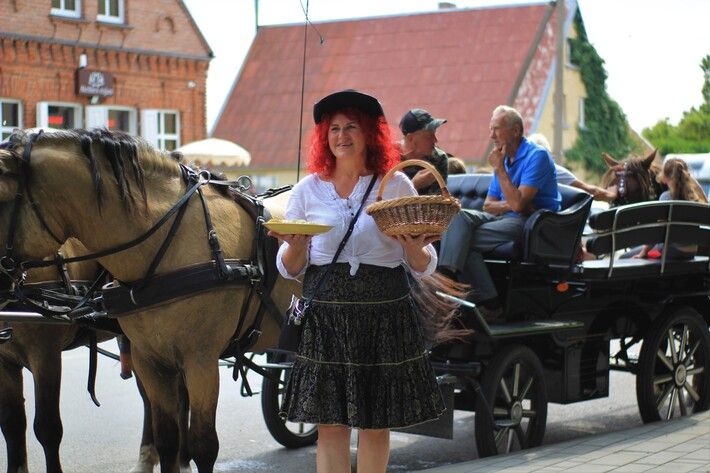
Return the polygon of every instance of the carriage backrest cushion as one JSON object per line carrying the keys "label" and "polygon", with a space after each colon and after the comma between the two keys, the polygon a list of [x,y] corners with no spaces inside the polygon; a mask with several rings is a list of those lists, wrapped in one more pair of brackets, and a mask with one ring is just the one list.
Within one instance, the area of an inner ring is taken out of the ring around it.
{"label": "carriage backrest cushion", "polygon": [[[459,199],[463,208],[477,210],[481,210],[486,197],[488,188],[492,179],[492,174],[461,174],[448,176],[447,186],[451,195]],[[561,210],[564,210],[585,199],[589,194],[574,187],[563,185],[558,185],[558,190],[561,196]]]}

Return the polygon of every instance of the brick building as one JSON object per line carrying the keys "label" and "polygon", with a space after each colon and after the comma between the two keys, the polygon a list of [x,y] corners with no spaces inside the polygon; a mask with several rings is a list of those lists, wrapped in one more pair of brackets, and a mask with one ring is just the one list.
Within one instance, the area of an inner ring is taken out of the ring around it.
{"label": "brick building", "polygon": [[87,128],[103,126],[142,136],[158,147],[171,150],[185,143],[206,137],[206,73],[213,54],[182,0],[15,0],[0,2],[0,139],[5,138],[16,127]]}

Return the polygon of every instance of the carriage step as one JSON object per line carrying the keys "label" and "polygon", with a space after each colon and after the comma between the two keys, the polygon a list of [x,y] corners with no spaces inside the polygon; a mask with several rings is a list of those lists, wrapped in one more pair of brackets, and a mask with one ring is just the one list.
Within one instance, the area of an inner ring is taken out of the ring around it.
{"label": "carriage step", "polygon": [[488,324],[485,319],[477,307],[475,303],[441,292],[437,291],[438,296],[454,301],[461,305],[462,309],[473,315],[474,329],[485,334],[489,337],[494,338],[517,337],[517,336],[543,334],[583,328],[584,325],[582,321],[561,320],[530,321]]}

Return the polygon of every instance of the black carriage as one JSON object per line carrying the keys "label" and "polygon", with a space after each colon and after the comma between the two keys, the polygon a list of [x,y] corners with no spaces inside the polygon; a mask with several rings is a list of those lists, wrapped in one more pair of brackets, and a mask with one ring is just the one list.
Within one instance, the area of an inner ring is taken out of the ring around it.
{"label": "black carriage", "polygon": [[[475,411],[476,444],[481,457],[541,445],[545,431],[548,402],[565,404],[605,397],[609,395],[609,374],[612,369],[635,373],[637,397],[642,421],[649,422],[708,409],[710,402],[710,377],[705,371],[710,364],[710,264],[707,256],[696,256],[688,261],[604,258],[582,262],[580,242],[587,223],[595,231],[585,240],[588,250],[598,255],[613,255],[620,249],[648,243],[710,245],[710,205],[675,201],[649,202],[613,208],[590,217],[591,196],[572,187],[560,186],[562,208],[561,212],[539,211],[529,218],[522,240],[503,245],[485,258],[504,304],[505,323],[489,325],[473,305],[463,300],[462,320],[477,332],[469,340],[433,348],[432,360],[449,408],[443,419],[409,429],[412,433],[452,438],[453,410]],[[277,416],[278,385],[266,378],[263,387],[264,413],[269,430],[286,447],[298,447],[315,440],[315,426],[285,425]],[[449,177],[449,190],[467,208],[481,209],[491,175],[459,175]],[[289,363],[271,365],[272,372],[284,375]],[[284,361],[273,354],[271,361]]]}

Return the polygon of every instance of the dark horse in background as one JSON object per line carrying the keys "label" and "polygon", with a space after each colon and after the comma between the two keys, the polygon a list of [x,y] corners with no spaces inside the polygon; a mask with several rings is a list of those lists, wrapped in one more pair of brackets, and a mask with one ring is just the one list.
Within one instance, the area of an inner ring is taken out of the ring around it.
{"label": "dark horse in background", "polygon": [[610,202],[610,207],[653,200],[657,200],[661,193],[665,190],[665,186],[658,182],[657,178],[660,174],[660,166],[655,162],[658,151],[654,150],[644,158],[632,156],[620,161],[615,159],[607,153],[602,153],[602,157],[606,164],[608,169],[602,177],[602,187],[616,196]]}
{"label": "dark horse in background", "polygon": [[[45,227],[37,219],[23,218],[17,230],[16,251],[25,259],[42,258],[57,251],[57,241],[75,237],[91,252],[97,252],[136,240],[150,229],[184,196],[191,185],[182,167],[165,153],[157,150],[141,139],[117,132],[74,130],[37,136],[27,159],[22,158],[30,138],[20,131],[10,138],[11,146],[0,151],[0,228],[8,227],[15,196],[20,186],[19,176],[26,171],[30,177],[25,187],[32,192],[35,207],[44,217]],[[222,285],[128,313],[117,320],[131,342],[134,367],[145,388],[151,407],[153,433],[162,473],[179,473],[179,447],[185,440],[200,473],[212,473],[219,446],[215,424],[219,383],[218,360],[233,339],[240,320],[244,319],[242,333],[248,329],[257,315],[258,297],[249,298],[250,287]],[[254,219],[229,196],[209,184],[202,187],[213,226],[225,258],[238,262],[251,261],[256,236]],[[193,195],[155,273],[158,276],[213,261],[201,200]],[[130,283],[144,279],[156,254],[160,251],[171,224],[170,222],[141,243],[120,253],[102,257],[97,261],[119,281]],[[300,294],[300,284],[278,278],[270,296],[283,314],[293,293]],[[280,322],[266,315],[262,323],[262,335],[251,351],[257,352],[276,344]],[[187,439],[181,436],[179,426],[181,388],[187,392],[190,415]],[[33,215],[32,205],[26,199],[21,202],[21,215]],[[281,217],[284,209],[270,208],[273,217]]]}

